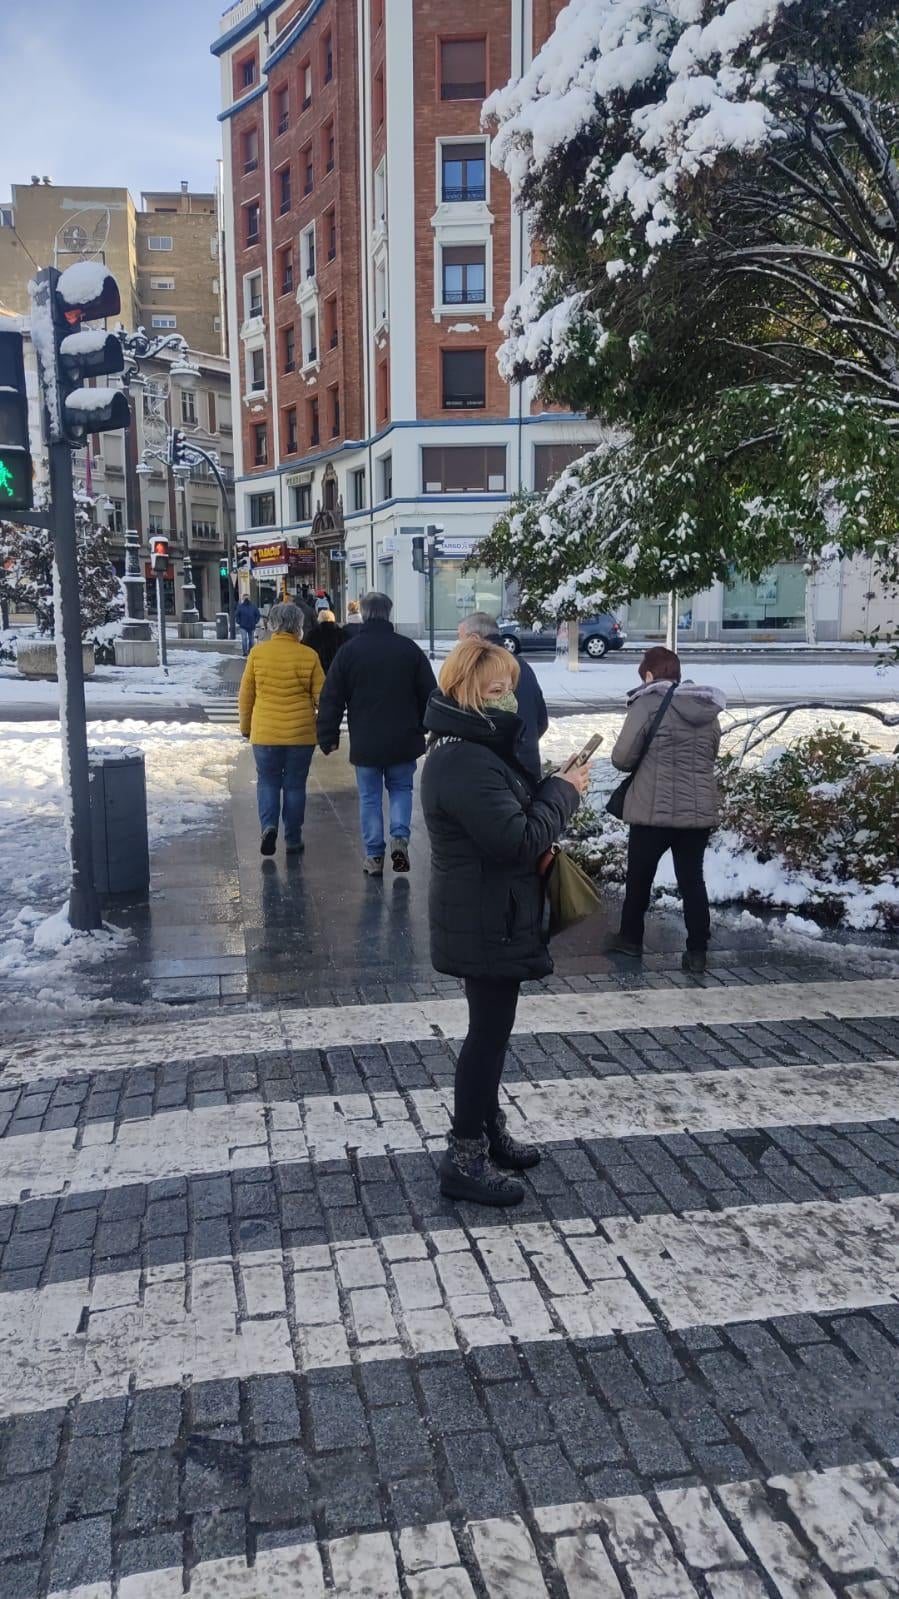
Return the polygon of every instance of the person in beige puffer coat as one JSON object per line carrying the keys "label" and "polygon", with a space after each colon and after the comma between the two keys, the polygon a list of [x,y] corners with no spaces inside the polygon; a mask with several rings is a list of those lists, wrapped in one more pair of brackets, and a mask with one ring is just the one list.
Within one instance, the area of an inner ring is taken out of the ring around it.
{"label": "person in beige puffer coat", "polygon": [[[704,971],[711,924],[702,861],[711,831],[719,821],[719,798],[714,767],[722,735],[718,716],[727,703],[720,690],[681,681],[681,663],[675,653],[659,646],[647,652],[638,670],[643,686],[629,693],[627,716],[611,755],[613,765],[622,772],[636,771],[625,798],[624,819],[629,828],[626,888],[619,935],[610,946],[611,951],[639,958],[642,953],[644,922],[659,861],[670,848],[681,894],[688,938],[683,970],[696,973]],[[641,758],[653,720],[673,682],[676,687],[646,754]]]}

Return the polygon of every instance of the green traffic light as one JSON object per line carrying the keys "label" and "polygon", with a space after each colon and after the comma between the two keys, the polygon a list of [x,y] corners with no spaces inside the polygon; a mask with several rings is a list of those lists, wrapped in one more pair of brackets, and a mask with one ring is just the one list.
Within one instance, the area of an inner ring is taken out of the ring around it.
{"label": "green traffic light", "polygon": [[10,510],[29,510],[33,503],[31,460],[28,453],[15,451],[12,455],[4,456],[0,454],[0,508],[5,507]]}
{"label": "green traffic light", "polygon": [[9,498],[14,498],[14,479],[12,473],[4,460],[0,457],[0,492],[5,492]]}

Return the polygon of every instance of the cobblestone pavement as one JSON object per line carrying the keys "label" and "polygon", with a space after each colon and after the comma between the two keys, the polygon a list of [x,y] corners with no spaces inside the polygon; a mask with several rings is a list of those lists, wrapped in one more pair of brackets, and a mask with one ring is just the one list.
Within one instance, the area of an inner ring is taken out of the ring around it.
{"label": "cobblestone pavement", "polygon": [[546,1151],[517,1212],[497,1215],[442,1201],[435,1182],[462,1015],[453,987],[368,1004],[104,1024],[15,1042],[0,1069],[0,1599],[212,1599],[757,1599],[886,1599],[899,1593],[899,982],[819,967],[744,970],[702,988],[664,974],[633,990],[589,972],[524,1000],[504,1085],[510,1122],[537,1135]]}

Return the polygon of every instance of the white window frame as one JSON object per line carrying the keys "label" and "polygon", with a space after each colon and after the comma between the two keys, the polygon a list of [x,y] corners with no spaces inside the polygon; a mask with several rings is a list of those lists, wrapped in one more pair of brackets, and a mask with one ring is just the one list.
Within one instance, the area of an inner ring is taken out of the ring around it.
{"label": "white window frame", "polygon": [[[180,401],[181,421],[196,426],[197,422],[196,390],[182,388]],[[192,411],[192,415],[185,415],[186,410]]]}
{"label": "white window frame", "polygon": [[169,252],[173,250],[174,246],[173,236],[167,235],[147,235],[147,245],[148,251],[157,252]]}
{"label": "white window frame", "polygon": [[[365,466],[350,469],[349,477],[351,482],[353,503],[352,509],[359,511],[366,509],[367,501],[367,471]],[[361,503],[358,490],[361,483]]]}
{"label": "white window frame", "polygon": [[[306,372],[319,369],[321,362],[319,307],[317,299],[304,308],[300,321],[301,343],[301,371]],[[314,346],[309,343],[307,325],[310,321],[313,325],[315,341]],[[310,353],[314,347],[315,354]]]}
{"label": "white window frame", "polygon": [[[436,138],[436,164],[435,168],[436,208],[431,220],[434,237],[434,295],[432,313],[436,324],[449,316],[461,322],[474,318],[492,322],[495,312],[493,293],[493,234],[494,216],[490,209],[491,179],[489,138],[478,133],[470,136],[457,135]],[[478,143],[483,139],[485,149],[485,201],[442,202],[443,147],[449,145]],[[480,304],[447,306],[443,299],[443,248],[467,245],[483,246],[485,254],[485,300]]]}
{"label": "white window frame", "polygon": [[[243,276],[242,286],[243,322],[240,335],[245,339],[262,335],[265,326],[264,319],[265,289],[262,268],[256,268]],[[251,283],[258,278],[260,284],[260,303],[262,308],[259,312],[251,313]]]}
{"label": "white window frame", "polygon": [[150,286],[151,290],[162,291],[174,291],[176,286],[174,277],[163,277],[151,276],[150,281]]}
{"label": "white window frame", "polygon": [[177,327],[177,319],[175,315],[151,315],[151,327],[155,329],[166,330],[175,330]]}
{"label": "white window frame", "polygon": [[[435,198],[437,207],[448,206],[484,206],[489,207],[491,199],[491,178],[490,141],[489,137],[479,132],[466,137],[462,135],[444,136],[437,139],[436,191]],[[443,185],[443,155],[445,147],[464,144],[469,145],[483,142],[484,148],[485,172],[485,201],[465,201],[445,202],[442,195]]]}
{"label": "white window frame", "polygon": [[[317,280],[318,260],[318,249],[317,245],[315,223],[313,222],[302,230],[299,237],[301,269],[301,286],[305,284],[312,285]],[[311,275],[308,271],[309,246],[311,240],[314,268]]]}
{"label": "white window frame", "polygon": [[[260,401],[266,398],[268,394],[268,367],[266,346],[263,338],[259,337],[246,344],[245,349],[245,399],[251,403]],[[253,387],[254,375],[253,377],[254,355],[261,351],[263,360],[263,385],[261,389]]]}

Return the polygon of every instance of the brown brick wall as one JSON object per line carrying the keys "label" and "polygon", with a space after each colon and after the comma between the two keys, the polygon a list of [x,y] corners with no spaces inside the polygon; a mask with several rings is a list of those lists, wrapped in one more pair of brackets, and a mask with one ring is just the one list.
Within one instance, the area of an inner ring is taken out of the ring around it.
{"label": "brown brick wall", "polygon": [[[220,347],[220,333],[215,329],[214,320],[219,314],[219,298],[213,287],[222,269],[218,255],[213,253],[216,236],[216,218],[208,214],[168,214],[160,212],[142,213],[137,216],[138,295],[142,320],[148,332],[152,333],[152,314],[174,315],[177,319],[177,330],[194,350],[216,353]],[[148,235],[171,235],[174,249],[164,252],[150,252],[147,247]],[[175,279],[175,291],[152,289],[150,277],[168,277]]]}

